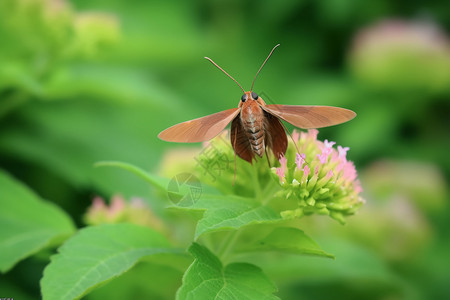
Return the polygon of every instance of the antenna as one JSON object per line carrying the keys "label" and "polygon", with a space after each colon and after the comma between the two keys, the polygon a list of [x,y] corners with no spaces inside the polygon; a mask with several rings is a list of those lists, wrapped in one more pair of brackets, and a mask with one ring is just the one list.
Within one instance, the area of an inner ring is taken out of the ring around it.
{"label": "antenna", "polygon": [[236,82],[239,87],[241,88],[244,93],[245,93],[245,91],[242,87],[235,79],[219,66],[211,59],[208,57],[203,57],[208,60],[215,66],[223,72],[235,82]]}
{"label": "antenna", "polygon": [[259,73],[265,64],[272,54],[275,49],[279,46],[281,45],[279,44],[277,44],[271,51],[266,59],[261,66],[257,72],[255,76],[251,87],[251,91],[253,91],[253,87],[257,77]]}

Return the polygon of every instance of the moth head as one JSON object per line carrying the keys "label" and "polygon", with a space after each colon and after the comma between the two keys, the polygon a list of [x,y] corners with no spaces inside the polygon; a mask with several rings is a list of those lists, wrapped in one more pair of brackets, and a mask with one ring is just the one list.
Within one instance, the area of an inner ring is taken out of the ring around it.
{"label": "moth head", "polygon": [[259,96],[254,92],[253,91],[251,92],[246,92],[242,95],[241,100],[242,103],[246,102],[248,100],[254,100],[254,101],[258,100]]}

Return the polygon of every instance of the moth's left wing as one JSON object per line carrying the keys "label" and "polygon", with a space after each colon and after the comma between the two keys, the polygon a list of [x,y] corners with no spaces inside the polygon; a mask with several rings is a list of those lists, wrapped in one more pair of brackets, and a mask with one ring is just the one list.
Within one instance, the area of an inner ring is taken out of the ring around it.
{"label": "moth's left wing", "polygon": [[189,143],[206,141],[211,139],[218,135],[238,114],[240,112],[240,108],[233,108],[203,117],[177,124],[161,132],[158,136],[160,139],[171,142]]}
{"label": "moth's left wing", "polygon": [[276,158],[280,160],[280,157],[285,155],[287,149],[288,143],[286,133],[282,124],[278,117],[264,111],[265,115],[265,121],[264,125],[265,129],[265,138],[266,146],[271,149]]}

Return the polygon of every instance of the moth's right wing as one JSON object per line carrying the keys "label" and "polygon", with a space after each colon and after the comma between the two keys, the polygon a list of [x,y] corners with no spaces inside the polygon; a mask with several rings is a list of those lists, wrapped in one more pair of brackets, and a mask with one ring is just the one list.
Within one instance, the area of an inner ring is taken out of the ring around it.
{"label": "moth's right wing", "polygon": [[346,122],[354,118],[357,114],[352,111],[347,109],[337,107],[323,106],[278,105],[264,105],[266,106],[261,106],[263,110],[275,116],[284,120],[297,127],[305,129],[312,128],[318,128],[330,126]]}
{"label": "moth's right wing", "polygon": [[189,143],[206,141],[211,139],[218,135],[240,112],[240,108],[233,108],[203,117],[180,123],[168,128],[160,133],[158,137],[163,140],[171,142]]}

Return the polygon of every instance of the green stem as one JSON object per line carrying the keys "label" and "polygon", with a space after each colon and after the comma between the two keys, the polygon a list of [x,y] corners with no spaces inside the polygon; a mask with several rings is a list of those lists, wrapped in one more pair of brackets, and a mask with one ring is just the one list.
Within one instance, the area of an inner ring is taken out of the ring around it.
{"label": "green stem", "polygon": [[260,200],[263,194],[262,193],[261,187],[259,181],[257,168],[255,167],[256,168],[252,168],[252,172],[251,172],[253,183],[253,185],[255,193],[255,198]]}

